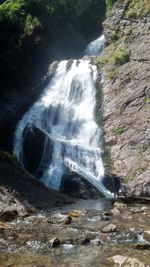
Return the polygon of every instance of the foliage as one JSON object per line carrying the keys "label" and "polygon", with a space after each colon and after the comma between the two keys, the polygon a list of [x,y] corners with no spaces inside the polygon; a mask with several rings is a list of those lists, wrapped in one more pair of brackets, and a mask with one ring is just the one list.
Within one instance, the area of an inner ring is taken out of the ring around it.
{"label": "foliage", "polygon": [[0,34],[1,38],[0,47],[0,76],[4,78],[1,82],[1,91],[5,86],[5,90],[10,87],[13,88],[22,87],[24,81],[26,84],[27,79],[32,79],[33,69],[39,65],[42,70],[41,62],[43,65],[48,63],[48,55],[50,56],[49,61],[54,59],[52,56],[51,48],[54,42],[63,31],[65,26],[69,23],[75,27],[84,36],[82,37],[89,41],[90,35],[94,34],[99,31],[99,23],[104,19],[105,13],[105,0],[48,0],[8,0],[1,4],[0,5]]}
{"label": "foliage", "polygon": [[114,65],[119,65],[117,66],[122,65],[126,63],[129,62],[130,58],[128,51],[124,48],[119,48],[121,49],[116,50],[113,55],[112,58]]}
{"label": "foliage", "polygon": [[117,0],[106,0],[106,7],[108,11],[110,10]]}
{"label": "foliage", "polygon": [[145,16],[150,14],[150,1],[148,0],[132,0],[129,5],[128,8],[127,13],[126,11],[126,16],[129,18],[133,18],[133,19]]}
{"label": "foliage", "polygon": [[117,127],[113,129],[113,132],[118,135],[121,135],[124,131],[124,127]]}

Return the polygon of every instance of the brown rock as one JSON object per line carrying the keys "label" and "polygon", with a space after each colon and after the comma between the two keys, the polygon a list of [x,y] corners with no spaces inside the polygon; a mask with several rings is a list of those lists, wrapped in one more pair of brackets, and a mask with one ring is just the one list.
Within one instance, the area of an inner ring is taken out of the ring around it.
{"label": "brown rock", "polygon": [[137,267],[135,266],[140,267],[145,267],[145,264],[137,259],[135,258],[128,257],[120,255],[116,255],[112,257],[111,257],[106,260],[106,264],[108,264],[108,266],[115,267],[115,266],[122,267],[128,267],[130,266]]}
{"label": "brown rock", "polygon": [[115,216],[120,215],[120,210],[116,207],[114,207],[111,211],[112,215]]}
{"label": "brown rock", "polygon": [[116,231],[117,230],[117,226],[114,224],[110,224],[108,225],[101,230],[102,233],[111,233]]}

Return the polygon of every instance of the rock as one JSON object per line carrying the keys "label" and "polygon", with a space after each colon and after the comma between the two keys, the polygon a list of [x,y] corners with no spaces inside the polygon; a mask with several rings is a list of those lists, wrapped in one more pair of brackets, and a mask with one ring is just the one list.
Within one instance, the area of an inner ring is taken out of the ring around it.
{"label": "rock", "polygon": [[139,243],[134,246],[136,249],[143,250],[149,250],[150,248],[150,244],[146,243]]}
{"label": "rock", "polygon": [[79,198],[87,199],[90,198],[95,198],[93,199],[99,198],[103,196],[95,187],[82,177],[74,172],[72,172],[63,176],[61,181],[60,192],[61,192],[68,195],[72,197]]}
{"label": "rock", "polygon": [[150,231],[144,231],[144,239],[146,239],[149,243],[150,241]]}
{"label": "rock", "polygon": [[127,207],[127,204],[120,202],[116,202],[115,201],[114,206],[118,208],[123,208]]}
{"label": "rock", "polygon": [[0,214],[0,220],[4,221],[8,222],[6,221],[11,221],[15,219],[18,215],[18,211],[16,210],[4,210],[6,211],[1,211]]}
{"label": "rock", "polygon": [[27,172],[23,167],[14,163],[3,158],[4,159],[0,159],[0,199],[1,197],[0,206],[0,211],[3,211],[1,215],[7,219],[11,217],[15,217],[18,212],[18,216],[25,216],[27,211],[34,212],[38,209],[45,209],[49,210],[55,206],[61,205],[66,201],[66,197],[62,194],[59,193],[52,189],[48,189],[45,185],[38,180]]}
{"label": "rock", "polygon": [[91,241],[90,240],[90,239],[86,237],[82,242],[81,240],[81,245],[89,245]]}
{"label": "rock", "polygon": [[79,210],[74,210],[70,212],[70,217],[78,217],[85,216],[87,213],[87,211]]}
{"label": "rock", "polygon": [[114,207],[111,211],[112,215],[115,216],[120,215],[120,210],[116,207]]}
{"label": "rock", "polygon": [[[35,126],[31,125],[27,127],[26,127],[23,134],[23,163],[26,169],[32,174],[38,178],[42,177],[43,172],[43,168],[44,170],[45,169],[49,162],[51,157],[52,149],[52,143],[50,139],[45,133]],[[47,154],[46,152],[47,158],[44,157],[44,160],[42,157],[45,150],[45,147],[48,152]],[[43,167],[44,164],[44,168]]]}
{"label": "rock", "polygon": [[142,207],[141,208],[141,212],[146,212],[148,209],[148,207],[144,206]]}
{"label": "rock", "polygon": [[[129,1],[117,1],[117,2],[104,23],[104,33],[106,38],[107,46],[103,53],[96,60],[101,77],[100,85],[103,93],[103,101],[101,106],[103,111],[103,124],[105,135],[105,149],[110,152],[106,158],[106,167],[109,173],[113,172],[114,176],[121,177],[121,186],[120,191],[126,196],[146,197],[150,196],[150,133],[149,90],[150,64],[149,58],[150,50],[150,34],[149,29],[150,21],[149,16],[141,19],[142,15],[132,19],[126,16],[128,10],[133,4],[129,5]],[[123,64],[115,64],[111,59],[118,56],[120,50],[124,51],[128,58]]]}
{"label": "rock", "polygon": [[100,231],[103,233],[109,233],[116,232],[117,228],[118,227],[114,224],[110,224],[106,226]]}
{"label": "rock", "polygon": [[140,213],[141,212],[140,208],[135,207],[136,208],[132,208],[130,211],[133,213]]}
{"label": "rock", "polygon": [[106,188],[113,193],[114,193],[115,197],[118,195],[120,187],[121,186],[120,179],[119,177],[112,174],[113,175],[106,175],[104,178],[103,183]]}
{"label": "rock", "polygon": [[70,216],[68,216],[65,221],[64,224],[69,225],[67,224],[71,224],[72,220],[72,217]]}
{"label": "rock", "polygon": [[51,248],[56,248],[60,246],[61,244],[60,240],[58,238],[54,238],[50,240],[49,241],[48,243]]}
{"label": "rock", "polygon": [[106,264],[108,264],[108,266],[114,267],[118,266],[116,267],[130,267],[128,266],[137,267],[146,267],[144,263],[135,258],[128,257],[120,255],[116,255],[112,257],[111,257],[106,260]]}
{"label": "rock", "polygon": [[0,221],[0,230],[9,230],[13,228],[9,225],[5,223]]}

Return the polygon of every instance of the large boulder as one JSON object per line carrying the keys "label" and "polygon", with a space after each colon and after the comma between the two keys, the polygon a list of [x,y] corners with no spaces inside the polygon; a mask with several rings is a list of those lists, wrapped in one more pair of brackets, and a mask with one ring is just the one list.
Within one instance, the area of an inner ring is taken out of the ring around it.
{"label": "large boulder", "polygon": [[78,174],[74,172],[71,172],[71,173],[64,175],[62,178],[60,189],[60,193],[61,192],[68,195],[72,197],[79,198],[87,199],[92,198],[96,199],[104,196],[91,184],[84,178]]}
{"label": "large boulder", "polygon": [[29,210],[35,208],[44,209],[48,210],[55,206],[61,205],[70,199],[52,189],[48,189],[44,184],[31,175],[21,166],[20,166],[15,157],[7,153],[0,151],[0,212],[7,210],[17,210],[19,214],[21,210],[25,209]]}
{"label": "large boulder", "polygon": [[[24,131],[23,136],[23,163],[25,167],[30,173],[34,175],[38,178],[40,178],[47,165],[50,160],[51,155],[52,151],[52,142],[48,136],[41,130],[35,126],[31,125],[33,126],[27,126]],[[48,153],[44,153],[46,148]],[[43,158],[43,154],[45,154],[44,156]]]}

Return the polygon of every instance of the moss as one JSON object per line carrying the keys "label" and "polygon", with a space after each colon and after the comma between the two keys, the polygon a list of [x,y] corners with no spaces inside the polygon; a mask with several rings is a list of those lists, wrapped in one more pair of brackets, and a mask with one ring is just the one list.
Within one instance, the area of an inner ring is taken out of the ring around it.
{"label": "moss", "polygon": [[19,166],[20,165],[17,159],[14,155],[10,154],[7,152],[0,150],[0,160],[6,161],[16,166]]}
{"label": "moss", "polygon": [[110,80],[114,80],[117,76],[117,72],[116,68],[112,67],[109,71],[108,73],[109,77]]}
{"label": "moss", "polygon": [[110,10],[115,3],[116,2],[118,1],[116,0],[106,0],[106,5],[107,11],[111,11]]}
{"label": "moss", "polygon": [[117,127],[113,129],[113,133],[118,134],[116,135],[121,135],[124,131],[124,127]]}
{"label": "moss", "polygon": [[147,97],[146,99],[146,103],[149,104],[150,104],[150,97]]}
{"label": "moss", "polygon": [[119,30],[118,29],[113,31],[112,30],[111,37],[112,42],[116,42],[119,38]]}
{"label": "moss", "polygon": [[130,1],[127,12],[126,13],[126,17],[128,18],[132,18],[134,19],[146,16],[150,14],[150,1],[148,0],[134,0]]}

